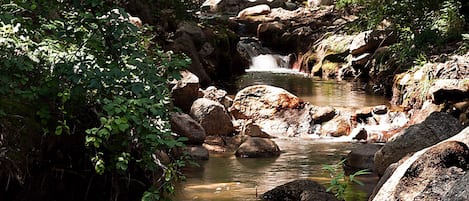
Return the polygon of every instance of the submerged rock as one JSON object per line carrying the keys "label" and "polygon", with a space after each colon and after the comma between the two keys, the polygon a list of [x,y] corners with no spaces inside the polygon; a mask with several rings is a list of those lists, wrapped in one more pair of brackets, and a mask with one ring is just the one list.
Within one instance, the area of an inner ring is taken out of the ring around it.
{"label": "submerged rock", "polygon": [[277,144],[273,141],[269,139],[256,137],[252,137],[247,139],[244,143],[242,143],[236,151],[235,155],[238,157],[247,158],[272,157],[281,155],[280,154],[280,150]]}
{"label": "submerged rock", "polygon": [[208,160],[209,158],[209,154],[208,150],[204,147],[200,145],[196,146],[193,145],[189,145],[178,149],[178,151],[177,155],[181,155],[186,154],[195,160]]}
{"label": "submerged rock", "polygon": [[378,144],[364,144],[352,149],[346,157],[347,160],[345,161],[344,168],[346,174],[348,174],[356,172],[360,170],[366,169],[369,171],[373,171],[374,169],[374,154],[384,145]]}
{"label": "submerged rock", "polygon": [[275,188],[264,193],[261,197],[264,201],[339,201],[331,192],[326,192],[326,188],[314,181],[306,179],[300,179],[302,180],[297,180],[275,187]]}

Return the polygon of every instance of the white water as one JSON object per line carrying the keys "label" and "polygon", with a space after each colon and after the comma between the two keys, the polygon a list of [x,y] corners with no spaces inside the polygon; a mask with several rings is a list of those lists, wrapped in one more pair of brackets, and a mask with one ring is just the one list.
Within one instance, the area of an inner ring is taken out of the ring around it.
{"label": "white water", "polygon": [[262,71],[283,72],[298,72],[296,71],[291,70],[291,66],[290,64],[291,60],[291,56],[289,55],[283,56],[285,55],[273,54],[262,54],[252,58],[252,61],[250,66],[248,70],[246,71]]}

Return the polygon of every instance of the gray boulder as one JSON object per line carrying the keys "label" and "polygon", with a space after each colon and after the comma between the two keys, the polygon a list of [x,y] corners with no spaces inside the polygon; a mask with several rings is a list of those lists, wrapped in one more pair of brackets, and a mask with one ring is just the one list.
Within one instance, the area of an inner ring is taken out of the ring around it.
{"label": "gray boulder", "polygon": [[195,160],[208,160],[209,158],[209,154],[208,150],[204,147],[199,145],[195,146],[193,145],[189,145],[184,147],[183,147],[178,150],[179,151],[178,155],[186,154]]}
{"label": "gray boulder", "polygon": [[469,200],[469,171],[466,171],[466,172],[463,177],[456,181],[454,185],[451,188],[445,195],[443,198],[443,200],[459,201],[465,201]]}
{"label": "gray boulder", "polygon": [[434,112],[429,116],[420,124],[413,125],[403,131],[404,132],[399,133],[389,140],[374,156],[375,166],[375,170],[378,175],[383,175],[387,167],[391,164],[398,161],[406,155],[420,150],[426,147],[431,146],[446,139],[455,135],[461,131],[463,127],[456,118],[448,114],[439,112]]}
{"label": "gray boulder", "polygon": [[345,173],[348,174],[353,173],[360,170],[366,169],[370,171],[374,171],[374,154],[384,145],[378,144],[364,144],[352,149],[346,157],[346,160],[344,166]]}
{"label": "gray boulder", "polygon": [[191,118],[188,114],[180,113],[171,113],[170,116],[171,116],[170,120],[171,126],[172,131],[181,136],[187,137],[188,139],[187,144],[193,144],[200,145],[204,142],[205,138],[206,137],[204,128],[197,122]]}
{"label": "gray boulder", "polygon": [[171,96],[173,100],[173,104],[176,106],[180,108],[185,112],[189,112],[192,104],[198,97],[199,84],[199,80],[197,76],[188,71],[181,71],[182,78],[179,80],[175,80],[170,83],[172,86],[171,92]]}
{"label": "gray boulder", "polygon": [[370,200],[377,201],[386,200],[390,201],[405,200],[467,200],[468,195],[466,190],[455,192],[456,189],[467,189],[467,182],[463,183],[469,169],[469,150],[468,146],[469,140],[469,128],[467,128],[455,136],[438,144],[417,152],[398,166],[392,174],[392,176],[384,182],[380,181],[380,183],[384,183],[377,192],[375,196],[370,198]]}
{"label": "gray boulder", "polygon": [[233,103],[229,110],[236,119],[253,119],[260,127],[264,131],[268,134],[275,137],[283,137],[298,136],[304,134],[312,134],[313,130],[312,119],[310,112],[312,107],[307,103],[302,102],[299,98],[285,90],[280,88],[266,85],[256,85],[254,86],[247,87],[237,93]]}
{"label": "gray boulder", "polygon": [[191,108],[190,115],[199,123],[200,123],[205,130],[207,135],[229,135],[234,132],[234,128],[230,117],[227,113],[223,105],[215,101],[205,98],[198,98],[193,104]]}
{"label": "gray boulder", "polygon": [[326,192],[326,188],[314,181],[306,179],[300,179],[278,186],[273,189],[266,192],[260,197],[265,201],[339,201],[331,192]]}
{"label": "gray boulder", "polygon": [[272,157],[279,156],[280,154],[280,150],[277,144],[273,141],[269,139],[256,137],[252,137],[247,139],[244,143],[242,143],[236,151],[235,155],[238,157],[245,158]]}

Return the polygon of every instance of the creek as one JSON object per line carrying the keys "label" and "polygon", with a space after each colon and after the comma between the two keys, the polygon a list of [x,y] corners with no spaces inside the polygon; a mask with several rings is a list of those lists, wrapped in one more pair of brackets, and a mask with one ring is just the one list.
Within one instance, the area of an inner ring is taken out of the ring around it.
{"label": "creek", "polygon": [[[236,158],[233,153],[210,155],[210,160],[201,162],[200,167],[184,170],[188,180],[177,185],[175,200],[182,201],[249,201],[260,200],[258,196],[275,187],[296,179],[310,178],[326,186],[330,180],[330,175],[321,168],[323,164],[335,164],[353,148],[360,145],[348,142],[340,142],[333,139],[313,139],[291,138],[289,139],[274,139],[283,152],[278,158],[258,158],[254,159],[244,158]],[[383,97],[365,93],[363,89],[364,84],[356,82],[344,82],[333,80],[322,80],[318,78],[312,78],[300,73],[296,73],[287,69],[277,68],[269,71],[249,71],[238,77],[232,82],[223,86],[232,94],[247,86],[259,84],[265,84],[284,88],[306,101],[316,105],[323,106],[329,105],[339,108],[357,108],[385,104],[389,102]],[[360,177],[365,184],[364,186],[352,185],[352,189],[346,193],[346,201],[365,201],[377,181],[377,177],[369,176]]]}

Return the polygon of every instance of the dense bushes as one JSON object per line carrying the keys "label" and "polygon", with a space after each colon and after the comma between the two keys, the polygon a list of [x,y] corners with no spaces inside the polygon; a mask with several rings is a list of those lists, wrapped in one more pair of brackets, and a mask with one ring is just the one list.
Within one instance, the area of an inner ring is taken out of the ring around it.
{"label": "dense bushes", "polygon": [[463,18],[468,13],[463,8],[467,8],[467,2],[459,0],[405,0],[401,1],[381,0],[339,0],[337,3],[339,7],[344,7],[353,5],[362,7],[361,18],[358,25],[364,29],[373,29],[380,25],[385,20],[391,23],[391,28],[399,36],[399,42],[394,47],[394,52],[398,54],[401,62],[410,61],[422,54],[427,54],[432,51],[435,47],[446,43],[460,40],[465,28],[465,24],[468,19]]}
{"label": "dense bushes", "polygon": [[[173,181],[178,178],[177,168],[185,163],[182,159],[166,165],[160,161],[156,154],[158,150],[168,151],[178,146],[183,146],[183,139],[172,135],[168,121],[170,101],[167,85],[168,81],[179,77],[179,70],[186,67],[190,61],[185,57],[163,51],[151,40],[153,36],[147,27],[139,29],[128,21],[129,14],[118,7],[123,2],[94,0],[60,1],[47,0],[25,1],[18,0],[0,4],[0,104],[0,124],[11,116],[19,115],[15,109],[7,109],[9,105],[26,105],[33,113],[43,130],[36,135],[83,136],[78,144],[84,144],[87,148],[83,154],[91,163],[80,164],[86,169],[86,164],[94,168],[97,174],[124,175],[131,179],[135,170],[148,173],[146,179],[155,185],[145,194],[144,199],[160,199],[162,195],[173,192]],[[80,157],[69,160],[82,160]],[[2,135],[9,135],[6,130]]]}

